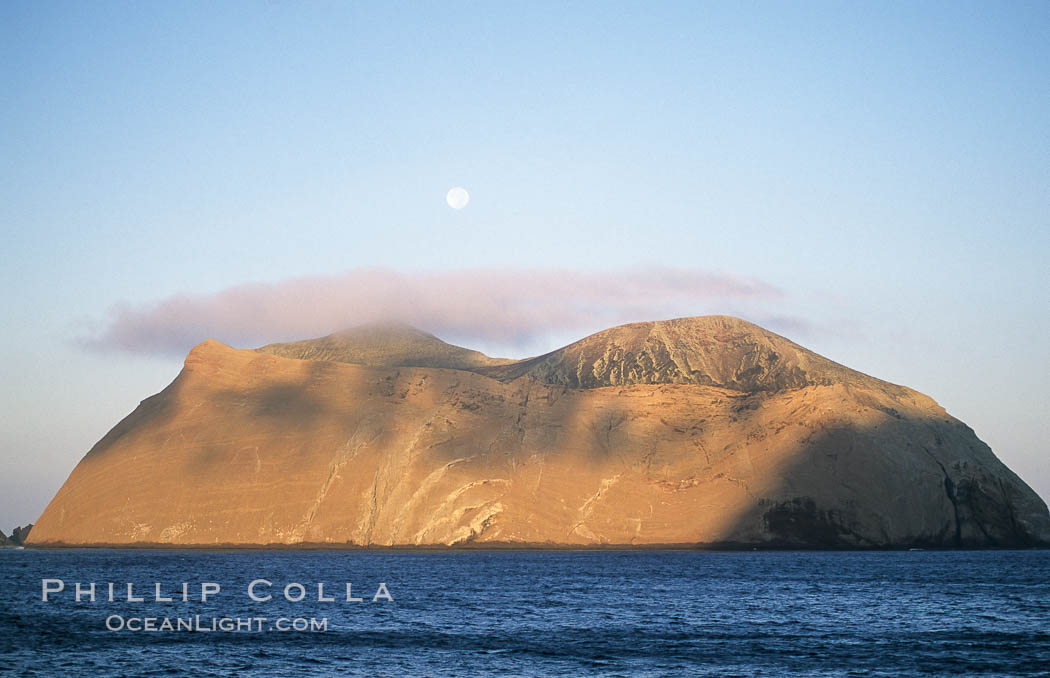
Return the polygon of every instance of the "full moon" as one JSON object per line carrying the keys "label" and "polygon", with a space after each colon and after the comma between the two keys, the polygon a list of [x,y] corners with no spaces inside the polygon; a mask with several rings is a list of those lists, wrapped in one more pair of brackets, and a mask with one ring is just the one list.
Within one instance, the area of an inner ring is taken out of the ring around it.
{"label": "full moon", "polygon": [[469,203],[469,195],[466,189],[457,186],[450,189],[446,196],[446,201],[451,208],[458,210],[463,208]]}

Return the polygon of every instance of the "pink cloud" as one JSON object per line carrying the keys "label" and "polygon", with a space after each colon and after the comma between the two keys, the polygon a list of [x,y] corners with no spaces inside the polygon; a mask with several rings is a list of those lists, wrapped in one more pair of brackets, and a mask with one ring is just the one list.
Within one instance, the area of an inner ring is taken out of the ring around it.
{"label": "pink cloud", "polygon": [[[763,281],[717,273],[666,268],[592,272],[546,269],[474,269],[453,271],[408,273],[385,269],[357,269],[338,275],[303,277],[271,283],[247,283],[210,294],[172,296],[148,305],[119,304],[112,309],[100,332],[80,340],[83,346],[95,350],[156,354],[180,354],[209,337],[238,347],[253,347],[272,342],[315,337],[367,322],[402,321],[450,340],[482,342],[489,345],[525,346],[544,336],[576,331],[589,331],[624,322],[738,310],[781,300],[783,292]],[[798,319],[780,318],[797,331]]]}

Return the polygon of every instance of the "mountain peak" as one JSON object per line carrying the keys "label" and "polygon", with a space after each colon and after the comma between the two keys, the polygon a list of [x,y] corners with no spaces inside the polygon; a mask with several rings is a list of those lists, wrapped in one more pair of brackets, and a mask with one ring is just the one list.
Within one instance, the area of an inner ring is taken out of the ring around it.
{"label": "mountain peak", "polygon": [[753,323],[731,316],[714,315],[678,318],[669,320],[631,323],[601,331],[550,353],[516,363],[478,370],[501,381],[510,381],[527,375],[543,382],[577,388],[665,383],[706,385],[747,392],[783,390],[821,384],[877,382],[885,387],[897,388],[827,359]]}
{"label": "mountain peak", "polygon": [[426,367],[471,370],[476,368],[500,365],[508,361],[489,357],[480,352],[448,344],[435,336],[405,323],[393,322],[380,322],[355,326],[320,338],[284,343],[269,344],[256,350],[261,352],[289,358],[349,363],[380,367]]}
{"label": "mountain peak", "polygon": [[410,324],[398,321],[375,321],[353,326],[334,332],[331,336],[350,338],[370,338],[374,337],[407,338],[436,338],[434,335]]}
{"label": "mountain peak", "polygon": [[816,385],[848,384],[873,385],[896,392],[909,391],[840,365],[758,325],[733,316],[713,315],[629,323],[604,330],[540,356],[515,361],[491,358],[482,353],[446,343],[434,335],[402,322],[385,322],[360,325],[316,339],[268,345],[256,350],[283,357],[360,364],[378,367],[435,367],[471,371],[506,383],[526,376],[547,384],[572,388],[595,388],[641,384],[692,384],[718,387],[744,392],[777,391]]}

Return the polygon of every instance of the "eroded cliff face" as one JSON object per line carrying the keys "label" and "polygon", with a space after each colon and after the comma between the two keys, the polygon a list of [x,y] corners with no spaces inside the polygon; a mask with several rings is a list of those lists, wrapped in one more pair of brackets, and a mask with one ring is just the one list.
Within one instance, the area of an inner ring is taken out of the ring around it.
{"label": "eroded cliff face", "polygon": [[616,385],[649,384],[696,384],[746,392],[787,390],[818,384],[827,385],[843,383],[870,385],[898,392],[900,388],[839,365],[784,338],[750,323],[729,316],[707,316],[655,322],[632,323],[600,332],[543,356],[498,366],[487,366],[476,371],[506,382],[528,375],[542,382],[574,388],[597,388]]}
{"label": "eroded cliff face", "polygon": [[546,356],[501,366],[472,356],[468,369],[399,366],[379,349],[361,351],[383,366],[290,358],[206,342],[192,350],[178,379],[118,424],[81,461],[33,529],[31,544],[225,544],[482,545],[715,544],[807,546],[1018,545],[1050,542],[1050,521],[1045,504],[967,428],[924,395],[847,369],[744,321],[717,317],[631,325],[601,333]]}

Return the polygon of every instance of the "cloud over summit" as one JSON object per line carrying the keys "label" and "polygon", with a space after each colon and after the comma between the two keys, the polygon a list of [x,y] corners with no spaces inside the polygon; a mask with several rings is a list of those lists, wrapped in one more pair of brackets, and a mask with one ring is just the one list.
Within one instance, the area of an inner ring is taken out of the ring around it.
{"label": "cloud over summit", "polygon": [[547,336],[599,329],[624,322],[720,312],[759,315],[792,325],[801,321],[765,315],[761,308],[784,297],[780,290],[763,281],[710,272],[665,268],[589,272],[549,269],[481,269],[411,273],[385,269],[355,269],[342,274],[296,278],[270,283],[246,283],[209,294],[177,294],[147,305],[114,305],[99,332],[80,340],[85,347],[96,350],[151,354],[179,355],[209,337],[237,347],[253,347],[276,341],[316,337],[362,323],[396,321],[411,324],[451,341],[478,342],[491,346],[526,347]]}

